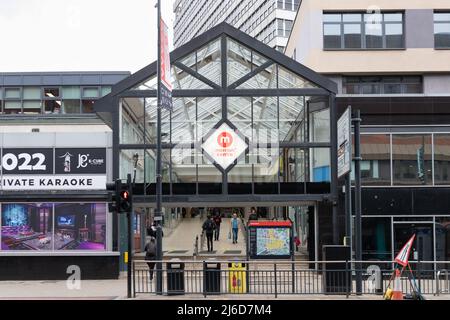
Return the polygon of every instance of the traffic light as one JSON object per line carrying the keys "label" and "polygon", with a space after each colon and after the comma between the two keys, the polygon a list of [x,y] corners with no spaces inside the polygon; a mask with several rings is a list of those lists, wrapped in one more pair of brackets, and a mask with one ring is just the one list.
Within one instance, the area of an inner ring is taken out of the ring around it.
{"label": "traffic light", "polygon": [[119,194],[122,188],[121,181],[122,180],[118,179],[113,183],[107,183],[106,186],[107,191],[114,191],[109,193],[108,200],[108,206],[109,212],[114,213],[119,213],[119,208],[120,194]]}
{"label": "traffic light", "polygon": [[123,185],[127,187],[125,188],[122,187],[122,191],[121,189],[120,194],[119,200],[120,198],[119,208],[119,212],[122,212],[127,213],[131,211],[132,207],[132,199],[131,194],[129,190],[128,185]]}

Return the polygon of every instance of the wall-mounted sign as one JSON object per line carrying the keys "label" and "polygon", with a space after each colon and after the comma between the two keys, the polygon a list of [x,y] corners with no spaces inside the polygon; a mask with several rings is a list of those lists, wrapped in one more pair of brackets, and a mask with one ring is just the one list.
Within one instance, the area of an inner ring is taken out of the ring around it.
{"label": "wall-mounted sign", "polygon": [[351,138],[351,108],[349,107],[343,114],[339,119],[337,125],[337,142],[338,172],[338,178],[350,172],[351,168],[351,147],[352,143]]}
{"label": "wall-mounted sign", "polygon": [[1,163],[1,173],[0,186],[1,190],[9,191],[18,190],[100,190],[105,189],[106,183],[106,148],[42,148],[5,148],[2,150]]}
{"label": "wall-mounted sign", "polygon": [[245,140],[238,135],[228,124],[224,123],[215,130],[206,140],[202,145],[203,149],[212,160],[224,170],[225,170],[247,149],[248,145]]}
{"label": "wall-mounted sign", "polygon": [[99,176],[71,175],[49,175],[45,176],[27,175],[3,175],[1,181],[1,186],[3,190],[98,190],[105,189],[106,181],[106,175]]}
{"label": "wall-mounted sign", "polygon": [[55,174],[78,174],[93,173],[97,174],[106,173],[106,150],[97,148],[84,149],[76,148],[55,148]]}
{"label": "wall-mounted sign", "polygon": [[2,161],[1,166],[4,174],[53,174],[53,149],[49,148],[37,148],[29,149],[19,148],[15,149],[11,148],[4,148],[2,154]]}

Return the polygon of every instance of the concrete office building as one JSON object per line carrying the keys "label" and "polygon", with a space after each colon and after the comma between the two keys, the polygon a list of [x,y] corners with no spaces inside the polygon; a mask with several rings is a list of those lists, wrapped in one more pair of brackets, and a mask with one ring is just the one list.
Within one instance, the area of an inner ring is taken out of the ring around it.
{"label": "concrete office building", "polygon": [[15,280],[64,279],[77,270],[68,266],[78,266],[84,279],[113,278],[119,275],[119,254],[113,246],[113,237],[117,237],[113,226],[118,224],[108,212],[105,182],[112,180],[112,131],[94,112],[93,106],[96,100],[110,92],[112,85],[128,76],[130,72],[54,72],[34,73],[0,73],[0,139],[1,161],[0,210],[0,280]]}
{"label": "concrete office building", "polygon": [[283,52],[286,45],[300,0],[225,0],[196,0],[192,1],[184,0],[175,0],[174,5],[175,18],[174,29],[174,46],[178,47],[208,30],[219,23],[225,22],[246,33],[266,44]]}
{"label": "concrete office building", "polygon": [[[350,104],[353,110],[360,109],[362,118],[361,147],[363,160],[361,164],[362,190],[363,259],[390,260],[412,234],[416,232],[417,240],[414,245],[415,259],[426,260],[450,260],[450,115],[450,2],[446,0],[401,0],[395,1],[343,0],[337,1],[315,0],[303,0],[300,5],[286,49],[285,54],[337,83],[338,93],[336,100],[339,116]],[[342,237],[344,230],[344,211],[341,207],[340,227]]]}

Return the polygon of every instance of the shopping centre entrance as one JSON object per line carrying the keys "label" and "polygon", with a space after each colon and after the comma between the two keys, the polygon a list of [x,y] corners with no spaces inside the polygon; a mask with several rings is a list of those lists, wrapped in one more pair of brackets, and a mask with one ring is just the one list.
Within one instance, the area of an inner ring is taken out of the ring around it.
{"label": "shopping centre entrance", "polygon": [[[226,220],[232,208],[240,208],[246,220],[251,207],[259,208],[260,214],[269,219],[287,219],[301,207],[312,208],[317,220],[323,217],[324,223],[318,223],[321,243],[310,253],[310,259],[314,259],[322,244],[331,244],[333,240],[329,236],[337,218],[336,112],[334,102],[337,88],[335,83],[229,25],[222,23],[177,49],[170,54],[172,68],[173,106],[172,110],[162,109],[162,200],[166,225],[171,221],[194,219],[212,208],[218,208]],[[135,171],[134,206],[137,216],[150,215],[156,201],[156,180],[155,176],[157,145],[156,63],[153,63],[115,85],[111,93],[96,102],[95,110],[113,129],[114,178],[124,179]],[[124,217],[118,217],[117,248],[123,251],[126,247],[126,221]],[[190,247],[193,243],[193,238],[185,240]]]}
{"label": "shopping centre entrance", "polygon": [[[285,221],[289,220],[293,223],[292,236],[296,240],[295,253],[297,258],[305,260],[309,259],[309,251],[316,251],[314,235],[314,206],[296,206],[294,207],[198,207],[164,208],[163,230],[164,235],[163,250],[168,258],[179,257],[208,256],[216,256],[231,257],[240,256],[245,257],[247,248],[246,248],[248,224],[251,221]],[[153,208],[142,213],[135,216],[138,221],[135,225],[135,248],[137,252],[143,251],[146,239],[148,240],[147,228],[151,226],[153,219]],[[202,235],[202,226],[209,216],[214,218],[220,216],[220,225],[214,232],[213,252],[208,252],[206,240]],[[239,224],[238,240],[236,244],[232,243],[231,218],[234,212],[238,218]]]}

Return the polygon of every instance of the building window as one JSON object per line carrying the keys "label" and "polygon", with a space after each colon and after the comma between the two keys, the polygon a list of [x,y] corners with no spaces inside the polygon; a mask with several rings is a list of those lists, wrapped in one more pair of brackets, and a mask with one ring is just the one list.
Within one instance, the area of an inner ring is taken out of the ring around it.
{"label": "building window", "polygon": [[20,99],[21,97],[21,89],[19,88],[6,88],[4,89],[5,93],[5,99]]}
{"label": "building window", "polygon": [[44,88],[44,98],[58,98],[60,95],[60,89],[56,87],[52,88]]}
{"label": "building window", "polygon": [[390,185],[391,181],[390,172],[391,172],[390,163],[390,135],[377,134],[375,135],[361,135],[361,148],[363,161],[361,161],[361,177],[363,185]]}
{"label": "building window", "polygon": [[450,49],[450,12],[445,13],[441,12],[434,12],[434,32],[435,44],[435,48],[445,48]]}
{"label": "building window", "polygon": [[385,13],[376,15],[372,14],[356,13],[323,13],[323,20],[324,49],[404,49],[403,13]]}
{"label": "building window", "polygon": [[431,135],[407,135],[393,134],[392,139],[393,177],[393,185],[432,185],[432,176]]}
{"label": "building window", "polygon": [[423,93],[422,76],[361,76],[359,77],[344,77],[343,86],[343,93],[346,94],[418,94]]}
{"label": "building window", "polygon": [[283,37],[289,37],[291,32],[292,28],[293,21],[289,20],[281,19],[277,19],[278,26],[278,30],[277,35]]}

